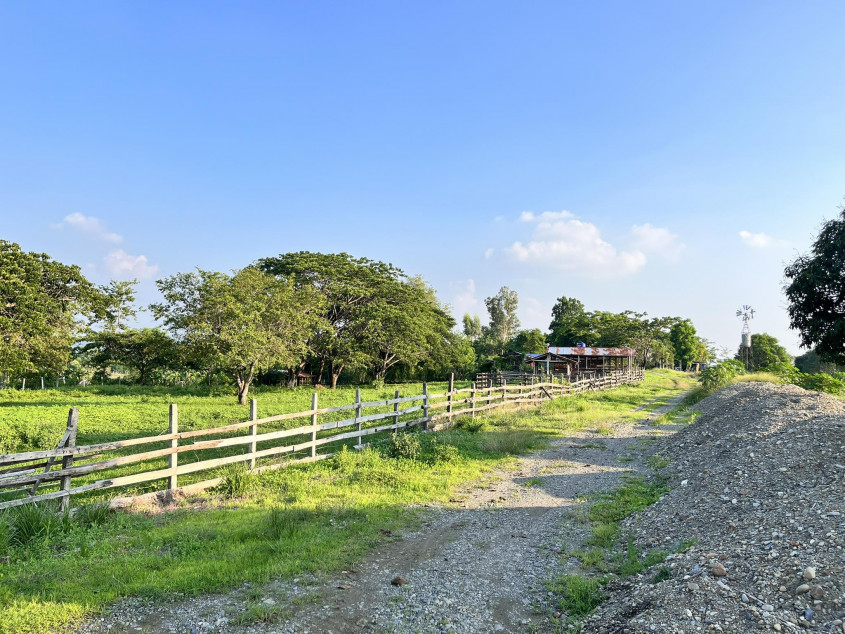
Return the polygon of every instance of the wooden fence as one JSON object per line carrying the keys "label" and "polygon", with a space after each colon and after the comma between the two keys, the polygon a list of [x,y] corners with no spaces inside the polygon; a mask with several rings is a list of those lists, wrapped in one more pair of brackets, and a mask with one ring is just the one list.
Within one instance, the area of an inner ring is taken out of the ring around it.
{"label": "wooden fence", "polygon": [[[363,402],[357,389],[355,403],[319,409],[317,392],[313,393],[311,410],[258,418],[256,399],[251,400],[250,420],[215,428],[179,431],[177,404],[170,404],[168,433],[83,446],[75,445],[80,412],[75,408],[70,410],[65,433],[56,449],[0,455],[0,509],[59,498],[63,509],[69,509],[71,497],[111,489],[154,483],[158,492],[179,490],[186,493],[199,491],[219,484],[223,478],[199,479],[192,475],[236,463],[244,463],[257,472],[330,458],[342,445],[359,449],[370,444],[365,442],[402,428],[418,427],[427,431],[445,428],[458,416],[474,416],[480,412],[510,405],[536,405],[545,400],[612,388],[643,380],[643,370],[634,370],[570,383],[559,381],[523,385],[454,389],[454,375],[446,392],[430,394],[425,383],[422,395],[400,396],[398,389],[392,399]],[[299,419],[307,419],[309,423],[291,428],[284,427]],[[137,467],[136,471],[125,474],[127,465]],[[317,449],[328,446],[333,451],[320,453]]]}

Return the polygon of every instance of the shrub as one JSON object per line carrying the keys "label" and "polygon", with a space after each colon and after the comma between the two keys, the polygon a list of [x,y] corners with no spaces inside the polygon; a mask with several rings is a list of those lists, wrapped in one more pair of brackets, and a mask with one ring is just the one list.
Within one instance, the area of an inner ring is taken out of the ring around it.
{"label": "shrub", "polygon": [[416,460],[420,453],[421,445],[419,435],[415,433],[395,433],[386,442],[384,446],[386,455],[392,458],[396,458],[412,460]]}
{"label": "shrub", "polygon": [[235,463],[224,468],[222,476],[222,481],[216,487],[218,491],[230,498],[235,498],[244,496],[254,487],[256,479],[256,474],[250,469],[246,463]]}
{"label": "shrub", "polygon": [[66,512],[60,512],[55,505],[30,503],[9,509],[3,513],[2,521],[6,526],[5,530],[7,545],[18,547],[48,541],[62,534],[70,531],[73,525],[70,515]]}
{"label": "shrub", "polygon": [[741,362],[733,359],[728,359],[706,368],[700,374],[699,381],[705,389],[712,391],[728,385],[735,377],[744,373],[744,369]]}

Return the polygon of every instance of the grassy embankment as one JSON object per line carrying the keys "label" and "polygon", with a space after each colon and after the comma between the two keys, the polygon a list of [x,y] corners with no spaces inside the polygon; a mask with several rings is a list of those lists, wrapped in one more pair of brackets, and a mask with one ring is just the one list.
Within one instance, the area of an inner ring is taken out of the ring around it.
{"label": "grassy embankment", "polygon": [[[446,503],[457,486],[476,480],[491,469],[515,462],[515,456],[540,446],[549,438],[576,429],[591,429],[601,434],[609,421],[634,421],[645,418],[665,401],[690,386],[691,380],[678,372],[650,372],[642,384],[550,402],[530,410],[504,412],[466,421],[447,432],[401,435],[373,449],[342,453],[335,458],[309,466],[298,466],[254,476],[230,471],[225,488],[215,495],[184,502],[181,508],[161,514],[83,512],[74,520],[54,521],[8,513],[0,523],[0,633],[53,632],[128,595],[159,599],[226,590],[248,581],[261,584],[271,579],[342,569],[360,558],[389,532],[415,524],[419,512],[414,506],[426,503]],[[261,619],[283,617],[261,611]]]}

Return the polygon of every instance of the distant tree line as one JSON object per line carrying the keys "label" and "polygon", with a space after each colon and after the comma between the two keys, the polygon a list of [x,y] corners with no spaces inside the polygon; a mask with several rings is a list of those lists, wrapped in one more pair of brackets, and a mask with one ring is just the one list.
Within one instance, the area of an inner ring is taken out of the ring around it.
{"label": "distant tree line", "polygon": [[636,349],[638,363],[648,367],[672,367],[676,364],[685,369],[691,364],[711,360],[717,354],[712,344],[699,336],[690,320],[677,317],[659,317],[649,318],[647,314],[628,310],[618,313],[603,311],[587,311],[583,303],[575,298],[559,297],[552,310],[548,335],[538,329],[519,330],[520,323],[516,315],[518,300],[516,292],[504,286],[498,294],[485,300],[488,311],[489,326],[482,326],[480,316],[467,314],[463,315],[463,332],[471,341],[476,352],[478,369],[486,371],[509,368],[520,363],[526,353],[544,353],[548,346],[575,346],[582,343],[588,346],[609,347],[632,347]]}

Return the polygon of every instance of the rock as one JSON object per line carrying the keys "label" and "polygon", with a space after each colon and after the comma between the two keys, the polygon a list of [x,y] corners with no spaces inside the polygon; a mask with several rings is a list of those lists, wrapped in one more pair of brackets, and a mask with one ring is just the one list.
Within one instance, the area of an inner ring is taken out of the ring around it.
{"label": "rock", "polygon": [[815,611],[810,608],[808,608],[804,610],[804,616],[805,620],[810,621],[812,621],[815,615]]}
{"label": "rock", "polygon": [[391,585],[396,586],[402,586],[406,584],[407,583],[406,579],[401,576],[395,576],[391,581]]}
{"label": "rock", "polygon": [[692,592],[697,592],[700,588],[698,584],[694,582],[688,582],[687,585],[687,589]]}
{"label": "rock", "polygon": [[767,612],[773,612],[774,610],[774,606],[770,604],[763,604],[761,607],[762,611]]}
{"label": "rock", "polygon": [[803,572],[803,578],[808,581],[815,579],[816,575],[816,571],[814,567],[807,567]]}
{"label": "rock", "polygon": [[727,570],[721,562],[717,562],[712,566],[711,572],[714,576],[719,577],[723,577],[727,575]]}
{"label": "rock", "polygon": [[824,591],[822,587],[818,585],[813,585],[810,589],[810,595],[813,599],[818,600],[822,600],[824,596]]}
{"label": "rock", "polygon": [[810,591],[810,585],[806,584],[801,584],[796,588],[795,593],[798,595],[804,594]]}
{"label": "rock", "polygon": [[749,601],[748,595],[744,593],[741,595],[741,599],[743,603],[748,603]]}
{"label": "rock", "polygon": [[780,624],[776,623],[772,626],[774,630],[779,632],[782,628]]}

